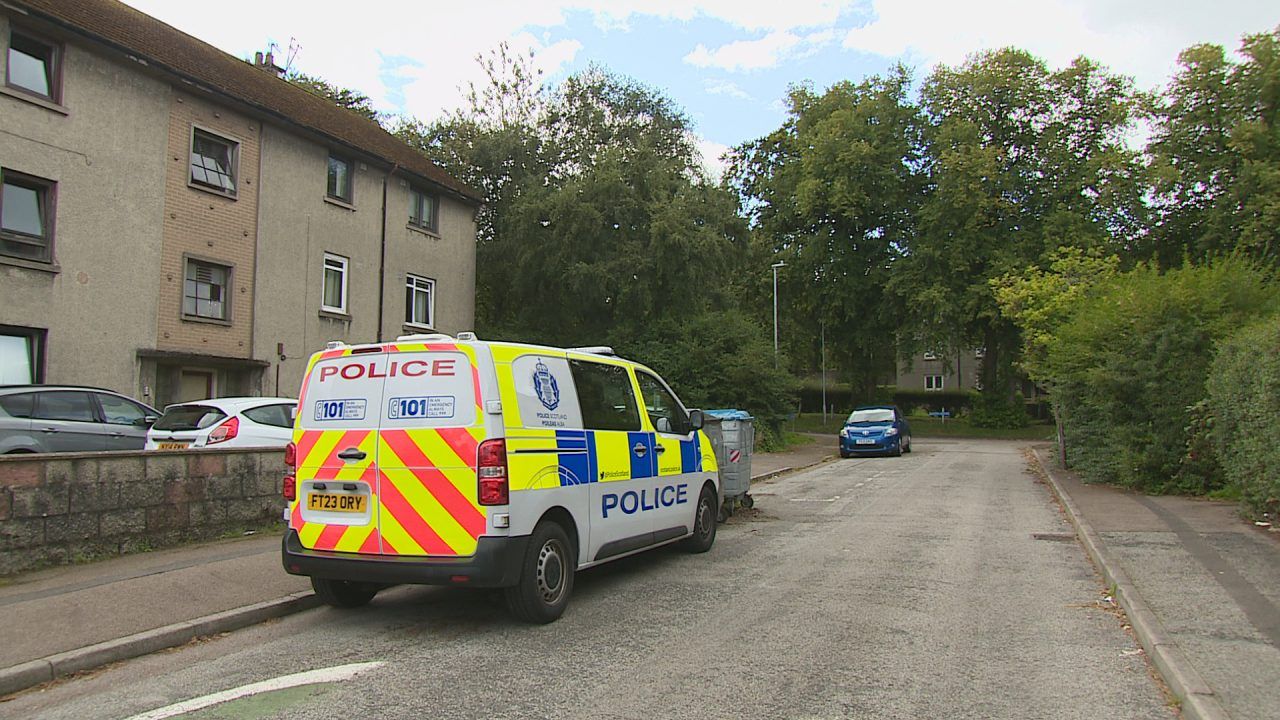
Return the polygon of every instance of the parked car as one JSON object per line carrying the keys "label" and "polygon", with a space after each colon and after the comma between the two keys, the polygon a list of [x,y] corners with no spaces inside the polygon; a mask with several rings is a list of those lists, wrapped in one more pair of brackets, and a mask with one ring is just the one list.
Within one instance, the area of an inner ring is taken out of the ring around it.
{"label": "parked car", "polygon": [[860,406],[851,413],[840,433],[839,442],[840,455],[845,458],[863,454],[890,454],[899,456],[905,452],[911,452],[911,434],[908,422],[896,406],[884,405],[880,406]]}
{"label": "parked car", "polygon": [[188,402],[167,406],[162,417],[154,423],[146,438],[146,450],[171,450],[210,447],[283,447],[292,440],[292,430],[297,401],[289,398],[253,397],[231,397]]}
{"label": "parked car", "polygon": [[0,454],[16,453],[75,452],[112,450],[136,450],[143,448],[148,428],[161,414],[156,409],[110,390],[88,387],[57,385],[0,385]]}

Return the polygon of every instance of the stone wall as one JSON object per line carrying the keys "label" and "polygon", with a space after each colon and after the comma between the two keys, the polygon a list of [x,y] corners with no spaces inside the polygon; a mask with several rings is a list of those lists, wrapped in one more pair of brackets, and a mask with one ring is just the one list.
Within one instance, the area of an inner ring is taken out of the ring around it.
{"label": "stone wall", "polygon": [[280,490],[284,467],[282,449],[229,449],[182,452],[119,452],[0,456],[0,576],[100,555],[133,552],[185,541],[214,538],[234,529],[261,526],[281,519],[284,503]]}

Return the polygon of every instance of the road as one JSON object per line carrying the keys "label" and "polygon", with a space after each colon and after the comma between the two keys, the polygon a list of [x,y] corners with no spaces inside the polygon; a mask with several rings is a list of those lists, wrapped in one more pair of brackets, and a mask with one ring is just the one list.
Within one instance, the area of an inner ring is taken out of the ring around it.
{"label": "road", "polygon": [[176,650],[127,662],[0,704],[0,718],[125,718],[183,701],[298,672],[366,662],[382,663],[346,679],[256,694],[183,716],[192,718],[433,717],[464,718],[1082,718],[1169,718],[1175,716],[1134,640],[1103,599],[1104,589],[1045,487],[1029,471],[1018,444],[1012,442],[919,440],[905,457],[839,460],[755,487],[756,509],[723,525],[713,551],[697,557],[663,549],[583,573],[566,616],[550,626],[522,626],[507,617],[497,593],[414,587],[390,589],[361,611],[315,610]]}

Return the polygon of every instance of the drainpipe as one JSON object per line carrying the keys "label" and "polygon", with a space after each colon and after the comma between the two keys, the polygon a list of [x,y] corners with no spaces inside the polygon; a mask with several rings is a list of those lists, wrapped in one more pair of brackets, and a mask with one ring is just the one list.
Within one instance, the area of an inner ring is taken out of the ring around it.
{"label": "drainpipe", "polygon": [[382,191],[382,204],[379,271],[377,325],[376,342],[382,343],[384,338],[383,330],[385,295],[385,274],[386,270],[388,186],[391,177],[398,168],[398,162],[393,164],[392,168],[384,177]]}

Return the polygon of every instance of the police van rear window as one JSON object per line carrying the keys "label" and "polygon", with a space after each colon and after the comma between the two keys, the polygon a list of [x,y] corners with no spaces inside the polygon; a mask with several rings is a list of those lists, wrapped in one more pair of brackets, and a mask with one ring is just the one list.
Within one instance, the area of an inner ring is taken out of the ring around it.
{"label": "police van rear window", "polygon": [[355,355],[331,358],[316,363],[307,382],[306,394],[298,411],[302,426],[316,429],[333,428],[397,428],[469,426],[475,422],[477,401],[470,358],[464,353],[452,351],[420,351],[395,353]]}

